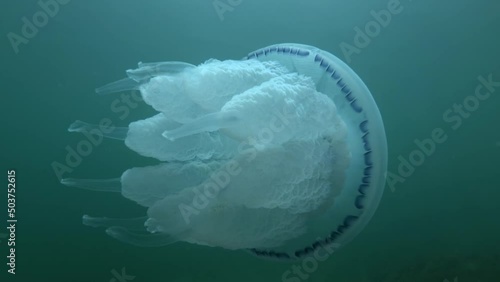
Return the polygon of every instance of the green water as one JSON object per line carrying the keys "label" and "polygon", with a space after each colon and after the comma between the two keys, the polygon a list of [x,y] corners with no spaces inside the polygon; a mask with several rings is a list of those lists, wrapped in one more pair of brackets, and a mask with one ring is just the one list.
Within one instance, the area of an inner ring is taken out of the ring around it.
{"label": "green water", "polygon": [[[131,217],[145,214],[141,207],[114,194],[92,193],[62,186],[51,165],[55,162],[65,163],[67,145],[73,148],[85,137],[67,132],[67,127],[78,118],[94,124],[107,117],[117,126],[125,126],[131,121],[149,116],[154,112],[147,106],[128,107],[129,113],[111,110],[117,97],[98,97],[93,88],[124,77],[124,70],[134,67],[138,61],[182,61],[198,64],[209,58],[238,59],[256,49],[276,43],[293,42],[312,45],[330,52],[349,63],[370,88],[383,116],[389,147],[389,171],[397,176],[401,157],[407,160],[418,147],[414,141],[432,138],[435,128],[447,137],[403,182],[395,182],[387,187],[379,208],[372,221],[358,237],[302,279],[290,282],[364,281],[500,281],[499,169],[500,145],[500,87],[492,88],[490,96],[473,105],[479,75],[500,82],[500,1],[461,1],[402,0],[391,17],[361,48],[355,46],[356,26],[363,30],[375,19],[371,11],[389,10],[392,1],[307,1],[222,0],[214,4],[212,0],[118,1],[65,1],[44,26],[21,40],[24,17],[33,22],[33,16],[42,9],[36,0],[3,3],[0,14],[2,40],[0,44],[2,97],[1,102],[1,172],[4,176],[0,193],[0,234],[7,234],[7,170],[16,169],[16,275],[7,273],[8,240],[0,237],[0,281],[104,282],[111,281],[160,281],[177,282],[200,281],[281,281],[284,272],[301,263],[278,263],[258,259],[246,253],[180,243],[160,248],[140,248],[116,242],[101,230],[83,226],[80,219],[83,214],[114,217]],[[90,178],[118,177],[127,168],[155,163],[130,151],[119,141],[105,140],[63,177]],[[465,100],[474,108],[461,114],[453,113],[455,104],[462,104]],[[346,56],[346,44],[356,47],[356,52]]]}

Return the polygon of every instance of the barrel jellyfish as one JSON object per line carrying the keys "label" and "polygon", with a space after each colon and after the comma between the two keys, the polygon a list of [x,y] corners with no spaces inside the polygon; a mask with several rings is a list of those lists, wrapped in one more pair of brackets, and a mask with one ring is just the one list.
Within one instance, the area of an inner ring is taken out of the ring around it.
{"label": "barrel jellyfish", "polygon": [[[146,216],[131,219],[83,216],[83,224],[95,227],[105,227],[107,234],[121,241],[139,246],[163,246],[179,241],[234,250],[246,250],[260,257],[282,260],[303,259],[321,248],[337,248],[347,243],[364,228],[376,210],[383,192],[387,163],[387,148],[384,128],[378,108],[368,89],[355,72],[334,55],[311,46],[296,44],[276,44],[250,53],[241,60],[209,60],[197,66],[181,62],[139,63],[138,68],[126,71],[128,77],[95,90],[99,95],[138,89],[145,103],[159,112],[155,115],[102,134],[106,137],[123,140],[126,146],[143,156],[158,159],[157,166],[129,168],[117,179],[61,179],[62,184],[99,191],[117,192],[147,209]],[[76,121],[69,128],[69,132],[82,132],[99,129],[96,125]]]}

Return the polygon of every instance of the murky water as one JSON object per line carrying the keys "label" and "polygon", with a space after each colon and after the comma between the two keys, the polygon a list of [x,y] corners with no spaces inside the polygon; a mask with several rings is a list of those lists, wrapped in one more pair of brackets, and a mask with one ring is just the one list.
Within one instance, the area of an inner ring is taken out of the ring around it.
{"label": "murky water", "polygon": [[[2,92],[1,164],[5,179],[0,194],[0,227],[0,281],[103,281],[162,281],[177,282],[200,281],[281,281],[288,282],[311,281],[461,281],[497,281],[500,274],[498,162],[500,151],[499,109],[500,103],[500,38],[500,2],[491,0],[477,1],[349,1],[266,1],[262,0],[122,1],[32,0],[4,3],[0,12],[2,40],[0,47]],[[77,148],[85,136],[67,133],[67,127],[76,119],[96,123],[105,118],[118,126],[152,115],[152,109],[124,95],[99,97],[93,88],[123,77],[123,70],[134,67],[139,61],[183,61],[198,65],[209,58],[239,59],[255,49],[281,42],[304,43],[329,51],[348,63],[363,79],[370,89],[382,113],[389,145],[389,179],[379,210],[360,236],[325,261],[314,263],[279,263],[258,259],[246,253],[180,243],[160,248],[141,248],[116,242],[102,231],[81,225],[82,214],[128,217],[144,215],[144,208],[113,194],[98,194],[62,186],[57,177],[106,178],[119,176],[126,168],[156,163],[129,151],[120,141],[106,140],[93,144],[89,153],[80,159],[66,159],[68,152]],[[8,169],[15,171],[15,232],[8,228]],[[15,235],[15,275],[8,273],[11,250],[11,234]],[[54,162],[67,165],[67,169],[54,171]],[[283,277],[288,270],[294,274]]]}

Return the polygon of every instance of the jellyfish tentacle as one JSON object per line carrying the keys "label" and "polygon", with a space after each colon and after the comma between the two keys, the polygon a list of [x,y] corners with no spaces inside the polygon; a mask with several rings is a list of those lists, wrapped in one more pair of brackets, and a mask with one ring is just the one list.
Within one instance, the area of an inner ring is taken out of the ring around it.
{"label": "jellyfish tentacle", "polygon": [[104,95],[113,93],[126,91],[133,90],[138,90],[141,83],[131,78],[127,77],[127,78],[122,79],[105,85],[95,89],[96,94]]}
{"label": "jellyfish tentacle", "polygon": [[189,68],[196,67],[195,65],[184,62],[176,61],[169,61],[167,62],[151,62],[149,63],[139,62],[138,65],[139,68],[148,67],[155,67],[158,69],[163,69],[163,70],[172,72],[175,71],[181,71],[185,69],[185,68]]}
{"label": "jellyfish tentacle", "polygon": [[156,247],[165,246],[177,242],[178,240],[169,235],[160,233],[156,234],[141,234],[133,233],[123,227],[115,226],[106,229],[106,233],[110,236],[122,242],[142,247]]}
{"label": "jellyfish tentacle", "polygon": [[114,127],[111,132],[107,132],[109,129],[102,130],[100,125],[91,124],[78,120],[77,120],[71,124],[68,129],[69,132],[92,133],[92,131],[96,132],[104,137],[112,139],[121,140],[125,140],[127,136],[128,131],[128,127]]}
{"label": "jellyfish tentacle", "polygon": [[141,231],[146,230],[145,225],[144,225],[148,217],[144,216],[143,217],[129,218],[118,218],[96,217],[92,217],[88,215],[83,215],[82,220],[82,224],[93,227],[105,227],[107,228],[115,226],[119,226],[125,228],[129,230],[136,230]]}
{"label": "jellyfish tentacle", "polygon": [[172,141],[173,141],[179,138],[203,132],[209,132],[216,131],[223,128],[227,128],[236,126],[241,123],[241,119],[242,120],[236,111],[230,111],[226,112],[220,112],[208,114],[197,119],[191,122],[185,124],[177,128],[163,132],[162,136]]}
{"label": "jellyfish tentacle", "polygon": [[71,187],[75,187],[84,189],[89,190],[103,192],[121,192],[121,182],[120,178],[104,179],[81,179],[69,178],[65,178],[60,180],[61,184]]}
{"label": "jellyfish tentacle", "polygon": [[138,65],[139,69],[130,69],[126,71],[128,77],[138,82],[142,83],[146,82],[151,78],[156,76],[173,74],[178,73],[190,68],[195,68],[196,66],[188,63],[182,62],[178,62],[175,61],[171,62],[166,62],[144,63],[140,62]]}

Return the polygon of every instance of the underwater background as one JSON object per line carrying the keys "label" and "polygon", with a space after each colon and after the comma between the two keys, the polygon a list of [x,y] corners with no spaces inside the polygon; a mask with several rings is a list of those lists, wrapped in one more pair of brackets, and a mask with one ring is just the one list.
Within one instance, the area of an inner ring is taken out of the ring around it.
{"label": "underwater background", "polygon": [[[86,136],[67,132],[68,126],[77,118],[93,124],[107,117],[117,126],[125,126],[132,121],[151,116],[154,112],[149,106],[139,103],[125,104],[118,95],[98,96],[94,88],[124,77],[126,69],[134,68],[138,62],[177,61],[199,64],[210,58],[239,59],[255,50],[272,44],[290,42],[312,45],[335,55],[347,63],[363,80],[371,91],[383,117],[389,148],[388,184],[376,214],[361,234],[305,276],[289,282],[364,281],[458,281],[463,282],[500,281],[500,186],[499,182],[500,136],[500,2],[495,0],[468,1],[396,0],[357,1],[173,0],[130,1],[60,0],[50,14],[41,7],[50,0],[3,1],[0,11],[1,32],[4,36],[0,43],[2,97],[1,102],[1,158],[2,188],[0,192],[0,281],[104,282],[113,281],[211,282],[216,281],[283,281],[282,274],[302,262],[282,263],[259,259],[247,253],[180,243],[160,248],[141,248],[121,243],[106,235],[102,230],[81,225],[82,214],[112,217],[143,216],[145,209],[115,194],[98,193],[62,186],[53,167],[55,161],[64,165],[68,147],[74,148]],[[87,178],[115,178],[128,168],[157,164],[155,160],[139,156],[119,141],[105,140],[62,177]],[[8,247],[7,198],[8,171],[14,169],[16,178],[16,275],[8,274]],[[446,139],[424,154],[418,165],[403,165],[425,140],[432,139],[435,129],[445,133]],[[22,30],[27,21],[42,23],[36,30]],[[476,88],[482,84],[482,99],[477,98]],[[390,18],[380,18],[382,11],[389,11]]]}

